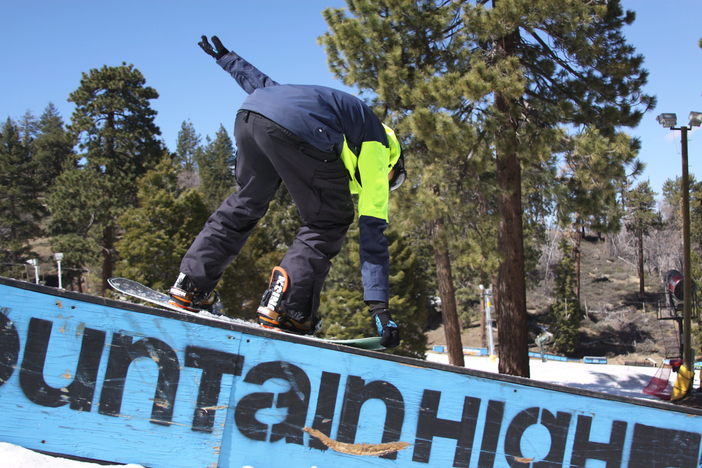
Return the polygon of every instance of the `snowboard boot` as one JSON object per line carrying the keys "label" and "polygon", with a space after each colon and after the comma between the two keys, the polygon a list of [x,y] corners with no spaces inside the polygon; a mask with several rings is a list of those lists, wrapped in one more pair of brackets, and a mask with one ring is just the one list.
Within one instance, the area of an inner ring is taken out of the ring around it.
{"label": "snowboard boot", "polygon": [[313,334],[317,329],[315,321],[310,318],[303,318],[300,320],[296,320],[288,315],[285,311],[282,305],[282,300],[289,287],[289,279],[286,271],[280,265],[273,268],[268,288],[263,294],[260,306],[257,311],[259,325],[265,328],[277,329],[283,331],[291,333],[304,335]]}
{"label": "snowboard boot", "polygon": [[215,291],[204,291],[197,288],[194,284],[190,277],[183,273],[180,273],[174,285],[170,288],[169,293],[171,299],[170,303],[180,308],[193,312],[199,312],[203,310],[211,312],[216,312],[220,303],[218,295]]}

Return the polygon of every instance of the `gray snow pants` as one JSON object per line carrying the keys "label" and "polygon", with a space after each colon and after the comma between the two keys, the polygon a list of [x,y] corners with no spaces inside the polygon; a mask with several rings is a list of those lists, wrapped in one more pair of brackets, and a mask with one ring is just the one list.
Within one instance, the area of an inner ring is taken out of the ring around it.
{"label": "gray snow pants", "polygon": [[241,110],[237,114],[234,132],[238,150],[236,173],[239,190],[227,198],[210,217],[182,260],[180,271],[187,274],[200,289],[207,290],[214,288],[224,270],[239,252],[257,222],[265,213],[282,180],[296,205],[302,220],[302,225],[280,265],[287,271],[290,282],[289,289],[281,304],[282,310],[295,320],[302,320],[316,313],[319,303],[319,295],[333,258],[341,249],[347,230],[354,217],[354,208],[348,185],[349,176],[338,154],[323,152],[302,140],[289,131],[257,113]]}

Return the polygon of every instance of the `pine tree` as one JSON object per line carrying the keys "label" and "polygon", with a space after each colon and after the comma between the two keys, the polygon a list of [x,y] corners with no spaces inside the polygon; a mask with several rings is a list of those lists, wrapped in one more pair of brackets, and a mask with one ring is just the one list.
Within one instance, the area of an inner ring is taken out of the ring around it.
{"label": "pine tree", "polygon": [[32,144],[33,152],[33,158],[36,163],[36,176],[38,186],[48,189],[67,165],[75,165],[75,159],[73,151],[74,142],[70,134],[64,126],[64,122],[55,106],[51,103],[46,107],[37,124],[37,134]]}
{"label": "pine tree", "polygon": [[178,136],[176,150],[177,162],[183,169],[192,171],[197,169],[198,152],[200,149],[200,137],[196,132],[194,127],[190,121],[183,121]]}
{"label": "pine tree", "polygon": [[193,125],[188,121],[184,121],[178,134],[176,150],[176,156],[181,169],[178,176],[181,184],[185,187],[195,188],[199,186],[199,179],[197,171],[197,161],[202,158],[201,154],[203,150],[200,141],[200,137],[195,130]]}
{"label": "pine tree", "polygon": [[220,126],[213,141],[209,142],[197,161],[201,183],[200,188],[209,207],[213,210],[217,208],[226,197],[232,193],[235,187],[234,166],[234,153],[232,141],[224,127]]}
{"label": "pine tree", "polygon": [[[662,189],[663,198],[661,210],[661,216],[663,220],[663,226],[668,232],[662,247],[669,253],[673,253],[673,264],[665,266],[683,271],[682,207],[682,182],[680,176],[674,179],[669,179],[664,182]],[[702,288],[698,287],[702,284],[702,182],[696,180],[691,173],[689,179],[690,232],[691,266],[693,288],[696,292],[696,300],[698,304],[702,303]],[[697,328],[692,330],[696,339],[702,342],[702,316],[697,314]]]}
{"label": "pine tree", "polygon": [[578,342],[579,326],[583,316],[575,291],[576,284],[574,260],[572,256],[573,249],[568,243],[567,239],[563,238],[559,246],[562,257],[555,270],[555,299],[550,308],[551,331],[554,336],[554,347],[559,352],[569,355],[575,352]]}
{"label": "pine tree", "polygon": [[26,147],[29,148],[36,137],[39,130],[38,127],[38,122],[32,111],[26,111],[17,124],[18,130],[22,144]]}
{"label": "pine tree", "polygon": [[354,223],[349,229],[344,247],[334,259],[321,296],[319,314],[323,321],[322,335],[342,339],[363,336],[376,336],[377,332],[371,322],[363,296],[363,287],[360,272],[360,260],[358,244],[359,228]]}
{"label": "pine tree", "polygon": [[37,165],[32,161],[29,147],[22,142],[18,126],[8,117],[0,131],[0,274],[18,276],[17,266],[24,263],[30,256],[31,249],[30,240],[41,235],[39,222],[44,214],[44,209],[38,197],[37,188],[33,176]]}
{"label": "pine tree", "polygon": [[99,262],[101,249],[102,231],[99,224],[109,207],[104,195],[109,189],[106,185],[107,180],[94,168],[77,167],[67,169],[60,174],[49,191],[46,201],[51,213],[47,229],[51,237],[52,251],[57,252],[64,252],[63,265],[66,287],[84,292],[85,273],[92,272],[93,266]]}
{"label": "pine tree", "polygon": [[626,201],[626,228],[636,236],[637,243],[639,286],[639,294],[640,298],[645,298],[644,255],[644,237],[648,235],[650,231],[661,226],[660,214],[655,211],[655,193],[651,188],[649,182],[645,181],[640,183],[633,189],[627,192]]}
{"label": "pine tree", "polygon": [[[674,228],[680,230],[682,229],[682,184],[680,176],[673,179],[669,179],[665,181],[662,188],[663,202],[663,207],[665,211],[665,222],[669,224]],[[692,242],[702,248],[702,206],[698,200],[702,200],[702,181],[697,181],[694,175],[690,174],[689,179],[691,238]]]}
{"label": "pine tree", "polygon": [[428,274],[412,244],[405,239],[395,231],[389,231],[388,236],[390,257],[392,259],[389,278],[391,294],[390,302],[392,306],[393,317],[400,323],[403,343],[397,354],[401,354],[424,359],[427,345],[427,338],[425,334],[430,308],[427,293]]}
{"label": "pine tree", "polygon": [[433,258],[450,363],[463,366],[463,357],[453,275],[449,214],[462,208],[451,190],[458,179],[469,178],[475,187],[481,184],[471,175],[483,172],[467,159],[460,159],[475,148],[476,134],[472,126],[461,121],[460,116],[466,109],[450,112],[460,106],[461,97],[430,88],[432,79],[454,68],[460,51],[445,36],[453,33],[453,24],[461,8],[455,4],[411,1],[393,2],[365,0],[348,2],[350,17],[342,10],[327,9],[323,14],[332,31],[320,39],[326,48],[330,67],[347,85],[370,91],[370,100],[378,114],[392,126],[400,136],[407,135],[402,141],[410,169],[415,168],[413,186],[418,185],[412,204],[422,213],[431,215],[415,219],[419,229],[430,238]]}
{"label": "pine tree", "polygon": [[[158,97],[158,92],[146,85],[143,75],[131,65],[124,64],[117,67],[106,66],[83,73],[80,85],[68,98],[76,105],[69,128],[76,137],[79,147],[83,152],[79,156],[82,166],[65,177],[58,177],[62,185],[54,186],[51,198],[56,205],[50,207],[55,219],[53,223],[61,236],[68,234],[59,225],[73,223],[74,218],[91,241],[91,245],[69,245],[78,250],[82,261],[88,261],[84,247],[94,249],[92,254],[101,258],[100,274],[101,280],[100,290],[103,295],[107,287],[107,279],[112,276],[115,260],[114,243],[116,239],[115,223],[118,216],[136,202],[135,181],[158,162],[163,150],[157,137],[161,132],[154,123],[156,113],[150,106],[149,101]],[[60,199],[65,196],[86,197],[77,190],[85,190],[93,197],[88,205],[92,216],[88,225],[83,222],[85,207]],[[71,180],[80,181],[78,186],[63,185]]]}
{"label": "pine tree", "polygon": [[501,258],[495,289],[501,347],[499,369],[502,373],[529,376],[528,363],[522,168],[542,165],[554,153],[555,137],[566,129],[591,125],[610,136],[618,126],[637,124],[644,110],[653,105],[654,99],[640,92],[647,75],[641,68],[642,60],[622,38],[622,27],[635,19],[633,13],[622,11],[619,0],[599,1],[500,0],[473,2],[450,2],[398,0],[356,0],[348,2],[349,15],[343,10],[325,10],[325,17],[332,30],[321,39],[326,47],[332,70],[347,83],[372,92],[375,105],[401,122],[400,129],[411,133],[416,146],[427,150],[428,157],[421,166],[432,171],[421,176],[429,195],[443,202],[444,210],[430,212],[441,216],[467,196],[444,191],[451,176],[469,178],[493,166],[497,188],[495,205],[498,218],[497,249]]}
{"label": "pine tree", "polygon": [[138,180],[137,205],[126,210],[119,218],[118,223],[123,233],[115,245],[120,258],[116,268],[116,274],[139,281],[157,290],[163,290],[170,286],[178,275],[180,260],[205,222],[209,213],[200,194],[192,189],[181,190],[177,186],[177,175],[179,168],[168,153],[164,153],[161,162]]}

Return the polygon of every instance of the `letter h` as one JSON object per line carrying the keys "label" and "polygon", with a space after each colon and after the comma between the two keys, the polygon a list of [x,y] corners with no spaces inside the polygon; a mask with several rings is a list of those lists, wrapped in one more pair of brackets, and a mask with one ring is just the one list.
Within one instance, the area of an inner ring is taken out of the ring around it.
{"label": "letter h", "polygon": [[441,396],[440,391],[425,390],[422,399],[417,425],[415,446],[412,460],[429,464],[433,437],[439,437],[457,439],[457,445],[453,463],[453,467],[469,467],[470,458],[480,404],[480,398],[465,397],[462,414],[460,422],[438,418],[438,408]]}

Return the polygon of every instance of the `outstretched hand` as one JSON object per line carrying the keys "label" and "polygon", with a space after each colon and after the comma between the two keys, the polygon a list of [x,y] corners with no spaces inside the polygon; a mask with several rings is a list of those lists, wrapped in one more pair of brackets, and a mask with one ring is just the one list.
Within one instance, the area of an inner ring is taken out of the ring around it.
{"label": "outstretched hand", "polygon": [[200,42],[197,43],[203,50],[207,54],[218,60],[230,51],[226,48],[225,48],[217,36],[212,36],[212,44],[210,44],[206,36],[202,34]]}

